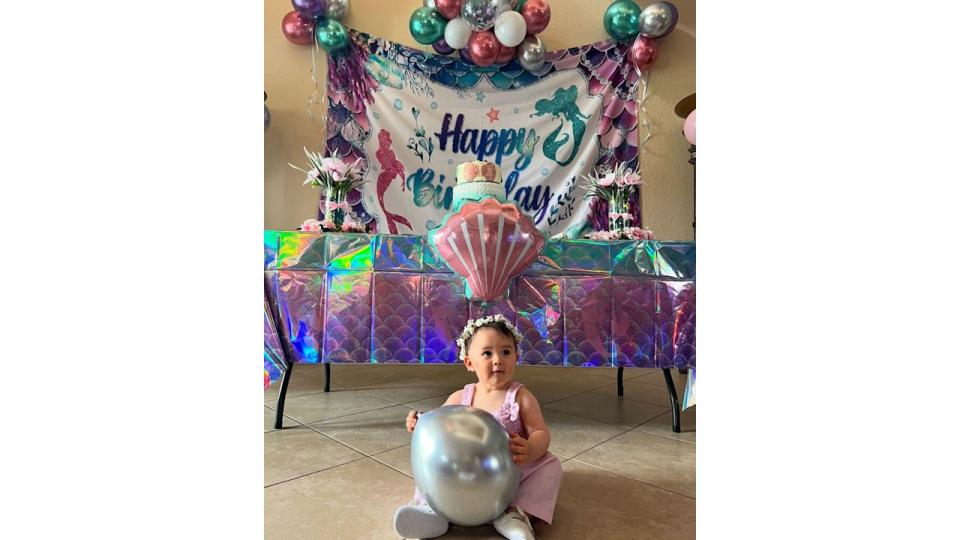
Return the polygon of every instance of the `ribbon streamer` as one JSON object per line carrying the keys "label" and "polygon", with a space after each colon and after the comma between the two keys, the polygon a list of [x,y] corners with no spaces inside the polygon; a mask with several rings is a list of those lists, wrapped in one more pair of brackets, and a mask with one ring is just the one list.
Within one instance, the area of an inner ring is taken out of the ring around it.
{"label": "ribbon streamer", "polygon": [[324,97],[318,76],[319,68],[317,59],[319,54],[319,46],[314,39],[314,45],[311,49],[311,75],[314,85],[314,90],[308,99],[308,103],[306,107],[306,111],[313,123],[317,123],[318,115],[321,122],[325,125],[327,120],[326,113],[326,109],[321,108],[320,115],[314,114],[314,109],[321,106],[321,101],[323,101]]}
{"label": "ribbon streamer", "polygon": [[638,142],[638,152],[641,153],[647,151],[645,147],[646,144],[652,136],[652,129],[646,109],[645,104],[649,94],[648,79],[648,72],[639,72],[639,83],[642,88],[640,95],[637,99],[637,109],[638,121],[643,129],[643,133]]}
{"label": "ribbon streamer", "polygon": [[328,210],[349,210],[350,206],[345,200],[340,202],[326,202],[324,207]]}

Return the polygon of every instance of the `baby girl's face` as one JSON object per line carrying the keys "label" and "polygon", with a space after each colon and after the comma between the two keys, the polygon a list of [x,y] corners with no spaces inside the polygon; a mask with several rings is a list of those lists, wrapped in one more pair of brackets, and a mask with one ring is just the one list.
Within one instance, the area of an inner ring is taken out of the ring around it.
{"label": "baby girl's face", "polygon": [[504,389],[509,387],[512,382],[517,360],[516,350],[513,339],[500,333],[494,328],[484,327],[475,332],[469,346],[465,362],[468,369],[475,371],[479,381],[494,389]]}

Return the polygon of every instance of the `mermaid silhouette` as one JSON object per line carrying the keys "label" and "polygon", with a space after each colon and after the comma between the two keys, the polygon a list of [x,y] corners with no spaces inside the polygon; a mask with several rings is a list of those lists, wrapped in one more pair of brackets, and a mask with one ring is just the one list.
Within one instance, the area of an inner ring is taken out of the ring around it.
{"label": "mermaid silhouette", "polygon": [[561,117],[561,124],[546,137],[543,146],[544,154],[561,166],[566,166],[575,159],[586,129],[584,120],[588,120],[591,116],[584,116],[579,110],[576,104],[578,93],[576,86],[571,86],[565,90],[561,88],[556,90],[552,99],[542,99],[537,101],[535,105],[536,113],[529,116],[542,116],[549,113],[555,118],[562,116],[572,123],[574,139],[574,145],[567,160],[561,162],[557,158],[557,152],[569,139],[569,135],[565,134],[559,136],[565,125],[564,121]]}
{"label": "mermaid silhouette", "polygon": [[389,212],[386,208],[384,202],[384,194],[395,177],[399,176],[401,183],[401,190],[405,191],[404,181],[405,175],[403,164],[397,158],[391,147],[392,141],[390,133],[383,128],[378,132],[379,149],[375,152],[382,171],[377,180],[377,193],[379,205],[384,214],[390,234],[398,234],[397,222],[412,230],[412,226],[405,217]]}

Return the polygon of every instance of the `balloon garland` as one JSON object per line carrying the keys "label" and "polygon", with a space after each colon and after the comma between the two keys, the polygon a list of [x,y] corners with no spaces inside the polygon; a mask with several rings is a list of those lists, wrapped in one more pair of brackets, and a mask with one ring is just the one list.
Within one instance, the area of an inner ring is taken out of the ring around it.
{"label": "balloon garland", "polygon": [[605,30],[616,41],[625,41],[634,40],[627,52],[628,59],[635,68],[641,71],[648,71],[657,59],[659,46],[655,40],[663,37],[672,32],[678,21],[678,12],[675,5],[667,1],[661,1],[642,8],[632,0],[616,0],[606,10],[603,20]]}
{"label": "balloon garland", "polygon": [[348,48],[349,38],[347,30],[340,21],[349,11],[349,0],[291,0],[294,10],[286,14],[282,21],[282,30],[285,37],[294,44],[305,46],[315,42],[329,54],[334,55],[344,52]]}
{"label": "balloon garland", "polygon": [[423,0],[423,5],[411,14],[409,28],[414,40],[423,45],[431,45],[438,54],[448,55],[458,50],[462,58],[479,66],[486,67],[496,64],[505,64],[516,58],[524,69],[533,70],[540,68],[546,60],[546,50],[537,34],[543,31],[549,23],[551,14],[547,0]]}

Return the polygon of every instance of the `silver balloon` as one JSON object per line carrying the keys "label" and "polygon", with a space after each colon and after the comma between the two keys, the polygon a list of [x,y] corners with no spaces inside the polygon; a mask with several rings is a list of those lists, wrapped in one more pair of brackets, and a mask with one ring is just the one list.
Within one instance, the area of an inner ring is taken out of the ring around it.
{"label": "silver balloon", "polygon": [[499,13],[500,0],[463,0],[461,10],[461,16],[476,30],[483,31],[492,28]]}
{"label": "silver balloon", "polygon": [[498,6],[497,13],[498,15],[506,11],[510,11],[515,10],[519,0],[498,0]]}
{"label": "silver balloon", "polygon": [[423,0],[423,6],[425,7],[436,8],[435,1],[436,0]]}
{"label": "silver balloon", "polygon": [[517,58],[521,66],[527,70],[534,70],[538,69],[544,64],[546,53],[543,43],[538,36],[527,36],[524,40],[518,47]]}
{"label": "silver balloon", "polygon": [[675,7],[668,2],[657,2],[643,9],[640,15],[640,34],[647,37],[654,38],[659,38],[665,36],[675,27],[677,20],[677,12]]}
{"label": "silver balloon", "polygon": [[490,413],[478,408],[456,405],[441,407],[420,416],[415,428],[411,444],[411,463],[415,483],[433,510],[453,523],[465,526],[475,526],[488,523],[501,515],[515,496],[522,474],[512,459],[507,432]]}
{"label": "silver balloon", "polygon": [[349,10],[350,0],[327,0],[326,17],[339,21],[343,19]]}

